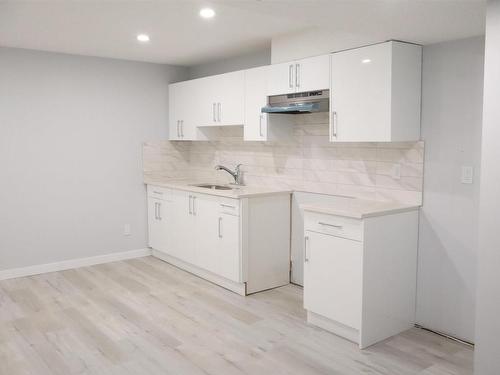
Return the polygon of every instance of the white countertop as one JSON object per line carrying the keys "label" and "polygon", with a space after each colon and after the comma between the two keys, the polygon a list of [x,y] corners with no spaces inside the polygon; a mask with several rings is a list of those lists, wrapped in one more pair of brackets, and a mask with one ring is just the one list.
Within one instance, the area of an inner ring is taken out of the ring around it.
{"label": "white countertop", "polygon": [[[279,194],[290,194],[294,191],[287,189],[269,187],[249,186],[241,186],[222,184],[212,181],[203,181],[184,179],[154,178],[150,177],[144,179],[144,183],[148,185],[187,191],[224,197],[236,199]],[[226,185],[233,188],[230,190],[218,190],[194,186],[198,184],[211,184]]]}
{"label": "white countertop", "polygon": [[373,201],[354,198],[348,198],[334,203],[309,203],[300,205],[301,210],[308,211],[347,217],[359,219],[370,217],[386,215],[419,209],[420,205],[411,205],[394,202]]}

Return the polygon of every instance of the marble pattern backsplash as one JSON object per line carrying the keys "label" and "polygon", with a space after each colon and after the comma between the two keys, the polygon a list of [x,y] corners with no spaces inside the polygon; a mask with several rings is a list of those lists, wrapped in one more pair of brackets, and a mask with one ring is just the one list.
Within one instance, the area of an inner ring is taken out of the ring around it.
{"label": "marble pattern backsplash", "polygon": [[[412,204],[422,204],[424,142],[362,143],[329,143],[328,138],[328,119],[325,113],[292,116],[290,139],[274,142],[243,142],[243,126],[213,128],[209,131],[217,133],[214,141],[180,142],[161,141],[144,143],[143,158],[145,178],[186,178],[204,181],[231,182],[232,178],[226,172],[213,170],[216,164],[222,164],[231,168],[239,163],[243,164],[244,181],[246,185],[274,186],[288,188],[295,190],[356,197],[373,200],[394,201]],[[401,178],[394,178],[394,172],[399,166]]]}

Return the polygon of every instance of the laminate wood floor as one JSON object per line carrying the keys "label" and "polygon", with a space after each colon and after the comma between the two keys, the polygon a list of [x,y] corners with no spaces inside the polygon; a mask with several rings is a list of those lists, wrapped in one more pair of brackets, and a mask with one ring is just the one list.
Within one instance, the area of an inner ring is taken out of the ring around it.
{"label": "laminate wood floor", "polygon": [[154,374],[190,375],[195,374],[256,374],[260,375],[353,374],[434,375],[471,374],[473,353],[470,348],[416,328],[360,352],[355,345],[323,330],[307,325],[302,304],[302,289],[292,285],[256,294],[245,298],[196,277],[152,257],[138,259],[9,280],[0,282],[0,375],[32,374],[41,375],[97,374],[101,375]]}

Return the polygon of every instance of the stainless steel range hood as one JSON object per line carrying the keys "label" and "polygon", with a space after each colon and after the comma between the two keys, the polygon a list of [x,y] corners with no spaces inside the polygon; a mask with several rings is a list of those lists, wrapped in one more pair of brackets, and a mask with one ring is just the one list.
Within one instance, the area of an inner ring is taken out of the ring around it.
{"label": "stainless steel range hood", "polygon": [[317,91],[313,91],[271,96],[268,99],[268,105],[262,108],[262,113],[289,114],[298,114],[318,112],[329,112],[329,90],[319,90]]}

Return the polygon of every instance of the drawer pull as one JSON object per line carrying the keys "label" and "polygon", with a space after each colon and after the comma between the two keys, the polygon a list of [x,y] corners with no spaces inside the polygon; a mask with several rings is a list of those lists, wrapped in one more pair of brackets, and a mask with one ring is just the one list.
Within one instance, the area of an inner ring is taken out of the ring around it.
{"label": "drawer pull", "polygon": [[155,194],[163,195],[163,192],[155,191],[152,192]]}
{"label": "drawer pull", "polygon": [[224,204],[220,204],[221,207],[229,208],[233,209],[237,208],[235,206]]}
{"label": "drawer pull", "polygon": [[342,225],[338,225],[322,222],[318,222],[318,224],[331,227],[339,229],[342,229],[343,227]]}

